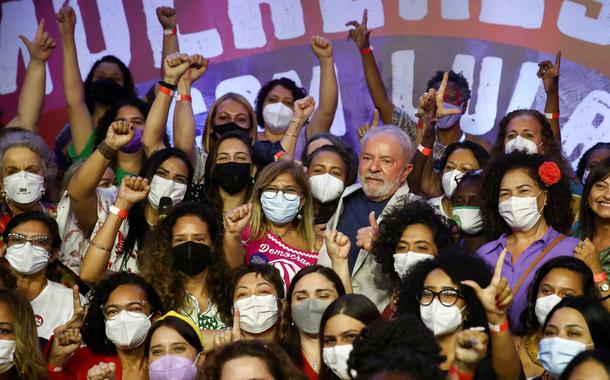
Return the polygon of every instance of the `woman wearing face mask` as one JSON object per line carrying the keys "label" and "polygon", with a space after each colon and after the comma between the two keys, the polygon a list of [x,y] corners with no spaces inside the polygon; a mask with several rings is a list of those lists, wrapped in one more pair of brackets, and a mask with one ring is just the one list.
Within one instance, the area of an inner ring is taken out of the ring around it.
{"label": "woman wearing face mask", "polygon": [[40,352],[33,310],[28,300],[13,290],[0,289],[0,380],[38,380],[47,378],[46,364]]}
{"label": "woman wearing face mask", "polygon": [[232,210],[224,216],[225,228],[223,243],[227,262],[232,269],[246,262],[257,264],[271,264],[279,269],[287,286],[296,272],[302,268],[316,263],[321,242],[314,232],[312,199],[306,176],[299,164],[289,161],[281,161],[269,165],[260,173],[255,183],[250,203]]}
{"label": "woman wearing face mask", "polygon": [[144,344],[144,349],[148,359],[149,380],[188,380],[203,379],[202,369],[206,356],[203,352],[203,339],[199,329],[192,320],[174,311],[170,311],[152,324]]}
{"label": "woman wearing face mask", "polygon": [[484,244],[490,240],[489,234],[484,228],[481,208],[482,170],[475,170],[464,174],[459,182],[451,199],[452,219],[459,229],[460,237],[461,238],[460,245],[464,246],[468,251],[475,252]]}
{"label": "woman wearing face mask", "polygon": [[[372,252],[377,262],[381,265],[382,271],[391,280],[394,290],[398,287],[401,278],[417,263],[421,261],[434,258],[438,252],[450,246],[452,238],[448,226],[444,223],[427,202],[420,200],[416,200],[404,204],[391,210],[380,223],[377,238]],[[397,293],[394,291],[391,301],[383,312],[384,319],[389,319],[396,312]]]}
{"label": "woman wearing face mask", "polygon": [[80,276],[83,281],[93,283],[100,281],[108,268],[113,271],[128,270],[134,272],[138,271],[136,262],[138,250],[142,247],[146,233],[159,222],[161,216],[172,206],[182,201],[190,184],[192,176],[192,167],[188,158],[184,153],[174,148],[168,148],[154,153],[144,164],[140,173],[142,177],[127,177],[123,182],[112,205],[106,208],[102,208],[81,266]]}
{"label": "woman wearing face mask", "polygon": [[[41,201],[47,187],[51,186],[57,172],[57,168],[52,152],[41,137],[24,130],[17,130],[3,136],[0,143],[0,234],[12,217],[24,212],[39,210],[55,217],[56,209],[54,205]],[[0,241],[0,250],[6,242]]]}
{"label": "woman wearing face mask", "polygon": [[221,228],[216,215],[205,205],[193,202],[183,202],[174,207],[147,237],[137,261],[141,276],[156,289],[161,299],[168,309],[174,310],[190,318],[201,330],[218,330],[226,327],[219,313],[227,303],[223,296],[223,287],[227,280],[226,275],[227,270],[223,253],[220,248]]}
{"label": "woman wearing face mask", "polygon": [[513,340],[521,361],[526,377],[530,378],[542,375],[544,370],[538,358],[538,344],[542,336],[542,327],[551,309],[560,302],[563,298],[583,295],[593,298],[598,298],[599,294],[594,284],[591,270],[579,259],[564,256],[552,259],[539,268],[528,291],[528,306],[520,316],[524,327],[524,332],[522,336],[513,336]]}
{"label": "woman wearing face mask", "polygon": [[253,160],[253,149],[248,139],[238,132],[228,132],[220,137],[213,146],[206,162],[204,193],[206,202],[220,215],[244,204],[250,199],[254,185],[254,179],[257,172],[257,167]]}
{"label": "woman wearing face mask", "polygon": [[[82,380],[111,378],[122,379],[136,379],[148,377],[147,353],[143,344],[153,321],[164,313],[164,307],[154,289],[140,277],[134,274],[122,272],[106,277],[93,291],[91,302],[81,327],[75,327],[74,320],[62,327],[60,335],[53,337],[52,343],[47,348],[48,352],[49,372],[51,379],[71,379]],[[81,348],[81,337],[84,344]],[[67,334],[70,339],[64,339]]]}
{"label": "woman wearing face mask", "polygon": [[514,152],[497,158],[488,164],[483,177],[481,207],[485,229],[499,238],[484,245],[477,251],[477,255],[492,265],[496,263],[502,250],[507,249],[509,259],[504,267],[504,274],[509,280],[508,285],[515,291],[515,299],[509,309],[510,328],[513,333],[519,333],[523,330],[518,317],[526,307],[527,290],[537,269],[551,258],[566,255],[571,257],[578,241],[565,235],[570,229],[572,220],[569,185],[565,174],[554,161],[546,161],[543,156],[527,154],[522,152]]}
{"label": "woman wearing face mask", "polygon": [[337,299],[329,305],[322,316],[320,327],[321,356],[323,360],[319,374],[319,380],[325,380],[350,379],[347,370],[348,366],[347,362],[352,350],[352,343],[362,329],[381,317],[377,308],[366,296],[355,294],[348,294]]}
{"label": "woman wearing face mask", "polygon": [[[18,291],[30,302],[37,317],[38,337],[46,341],[52,334],[54,328],[67,322],[73,313],[73,293],[78,295],[78,292],[70,289],[59,283],[47,280],[47,275],[50,270],[49,266],[57,259],[61,243],[56,222],[50,217],[41,211],[33,211],[20,214],[11,219],[3,233],[3,238],[6,243],[7,247],[4,257],[8,262],[16,277]],[[81,295],[81,301],[85,300]]]}
{"label": "woman wearing face mask", "polygon": [[484,167],[489,159],[489,155],[485,149],[477,144],[469,141],[465,141],[451,144],[447,147],[439,163],[439,167],[442,167],[442,177],[436,183],[438,190],[442,190],[442,195],[431,199],[429,201],[435,208],[440,215],[448,219],[452,218],[452,207],[451,200],[458,184],[466,173],[475,170],[479,170]]}
{"label": "woman wearing face mask", "polygon": [[587,350],[579,354],[570,362],[561,375],[559,379],[562,380],[578,380],[599,379],[610,380],[610,350],[606,349]]}
{"label": "woman wearing face mask", "polygon": [[602,349],[610,349],[610,314],[595,300],[584,296],[566,297],[551,310],[543,326],[543,334],[538,347],[538,357],[546,372],[538,379],[559,379],[569,363],[579,354],[585,350]]}
{"label": "woman wearing face mask", "polygon": [[337,207],[338,201],[345,187],[352,185],[355,181],[356,177],[357,166],[352,165],[355,160],[354,156],[345,150],[333,145],[325,145],[320,147],[305,158],[304,165],[308,169],[307,173],[309,177],[309,185],[312,193],[315,219],[315,223],[323,230],[325,227],[326,223],[335,212]]}
{"label": "woman wearing face mask", "polygon": [[593,146],[583,153],[578,163],[575,175],[580,182],[584,185],[592,169],[600,162],[604,160],[610,156],[610,142],[598,142]]}
{"label": "woman wearing face mask", "polygon": [[281,344],[296,365],[304,371],[311,380],[317,379],[321,361],[320,350],[320,323],[323,313],[332,301],[345,294],[345,290],[341,280],[333,270],[319,265],[314,265],[305,268],[297,273],[287,291],[287,306],[284,310],[282,321]]}

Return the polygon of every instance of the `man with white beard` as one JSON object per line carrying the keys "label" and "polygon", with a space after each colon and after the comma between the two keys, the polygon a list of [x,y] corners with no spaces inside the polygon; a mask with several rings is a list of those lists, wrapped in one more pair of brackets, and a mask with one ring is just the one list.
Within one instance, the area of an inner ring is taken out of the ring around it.
{"label": "man with white beard", "polygon": [[[382,273],[373,256],[368,252],[372,247],[378,224],[385,211],[398,204],[416,197],[409,190],[406,179],[412,168],[410,161],[412,150],[411,140],[405,132],[395,126],[381,126],[371,130],[362,138],[358,175],[359,182],[345,189],[336,211],[327,224],[327,229],[337,229],[348,237],[352,243],[348,259],[354,293],[364,294],[373,301],[381,311],[388,304],[392,291],[390,281]],[[325,246],[321,249],[318,263],[327,266],[332,266]]]}

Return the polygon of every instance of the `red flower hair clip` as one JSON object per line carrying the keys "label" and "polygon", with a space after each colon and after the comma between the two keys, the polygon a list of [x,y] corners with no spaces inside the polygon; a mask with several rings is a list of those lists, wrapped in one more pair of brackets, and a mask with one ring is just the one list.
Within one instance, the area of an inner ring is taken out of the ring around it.
{"label": "red flower hair clip", "polygon": [[543,183],[547,186],[553,185],[557,183],[561,180],[562,175],[559,167],[556,162],[550,161],[545,161],[538,169],[538,174]]}

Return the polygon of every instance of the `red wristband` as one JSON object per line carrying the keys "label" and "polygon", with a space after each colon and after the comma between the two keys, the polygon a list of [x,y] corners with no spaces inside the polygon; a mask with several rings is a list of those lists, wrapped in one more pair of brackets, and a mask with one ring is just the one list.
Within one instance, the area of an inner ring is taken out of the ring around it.
{"label": "red wristband", "polygon": [[607,280],[607,275],[605,272],[601,272],[593,277],[595,283],[599,283],[604,282]]}
{"label": "red wristband", "polygon": [[160,85],[159,88],[159,92],[160,92],[168,96],[172,97],[174,93],[172,90],[162,85]]}
{"label": "red wristband", "polygon": [[169,29],[164,29],[164,35],[176,35],[177,33],[177,28],[175,25],[173,28]]}
{"label": "red wristband", "polygon": [[117,207],[113,205],[111,207],[110,205],[109,212],[111,213],[118,216],[120,219],[125,220],[128,216],[128,212]]}
{"label": "red wristband", "polygon": [[369,47],[361,49],[360,51],[361,55],[366,55],[371,54],[373,50],[372,46],[369,46]]}
{"label": "red wristband", "polygon": [[275,161],[279,161],[279,160],[282,156],[286,154],[286,152],[284,151],[280,151],[275,154],[274,153],[274,157]]}
{"label": "red wristband", "polygon": [[420,144],[418,147],[419,152],[425,156],[428,157],[432,154],[432,149],[430,148],[424,147],[424,146]]}
{"label": "red wristband", "polygon": [[179,101],[186,101],[190,103],[192,103],[192,97],[189,95],[179,95],[181,94],[177,95],[176,99],[177,103]]}
{"label": "red wristband", "polygon": [[471,373],[463,372],[453,365],[452,364],[449,370],[449,374],[452,379],[456,379],[456,376],[458,380],[472,380],[474,377],[474,373]]}
{"label": "red wristband", "polygon": [[509,324],[508,320],[506,320],[499,325],[495,325],[493,324],[488,322],[488,324],[489,330],[495,333],[501,333],[509,330]]}
{"label": "red wristband", "polygon": [[554,120],[559,119],[560,113],[561,112],[558,112],[554,113],[544,113],[544,114],[547,119]]}

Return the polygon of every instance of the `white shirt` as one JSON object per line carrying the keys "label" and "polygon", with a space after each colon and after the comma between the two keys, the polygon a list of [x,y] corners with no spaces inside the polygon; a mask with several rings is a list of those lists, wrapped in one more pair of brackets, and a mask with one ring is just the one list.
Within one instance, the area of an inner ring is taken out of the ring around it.
{"label": "white shirt", "polygon": [[[39,337],[49,339],[53,334],[53,329],[67,322],[72,318],[73,312],[73,301],[72,290],[59,283],[48,281],[47,285],[37,297],[30,302],[33,309],[35,321]],[[81,304],[84,304],[88,301],[80,294]]]}

